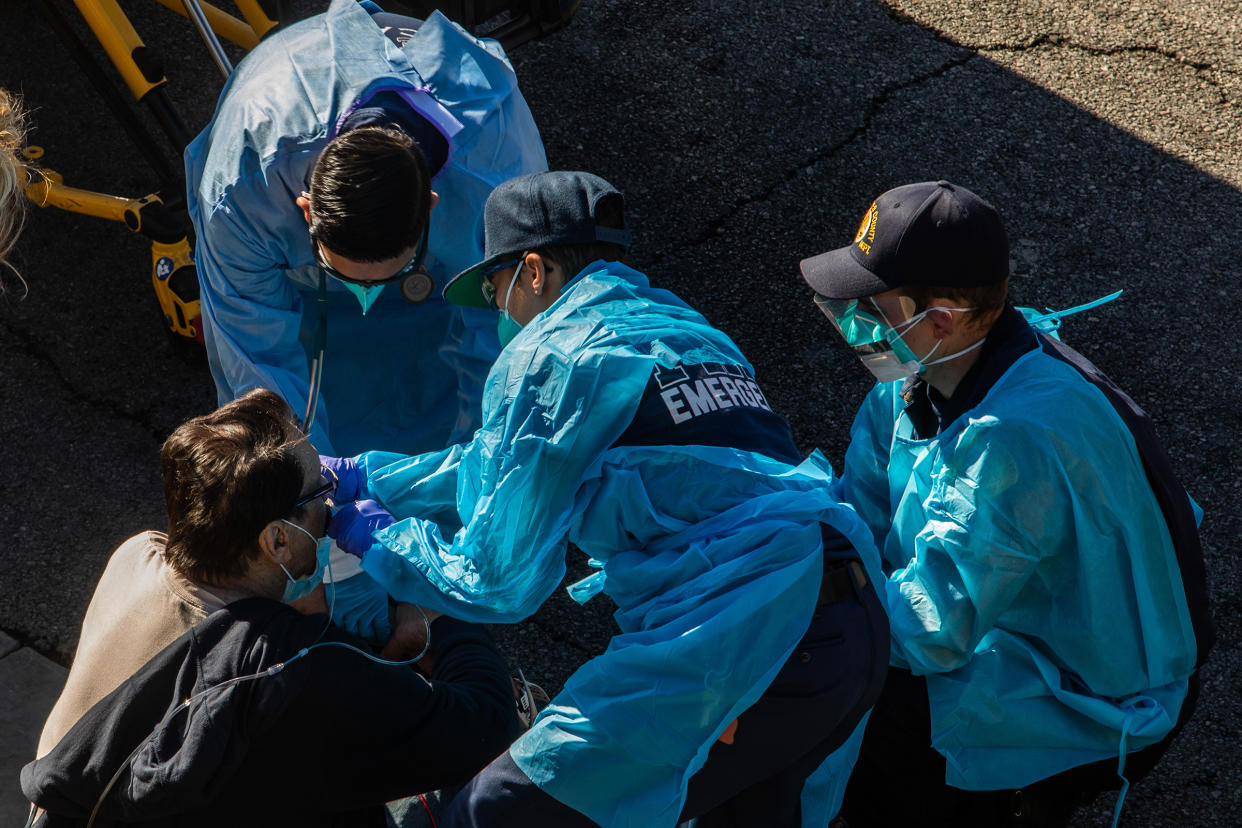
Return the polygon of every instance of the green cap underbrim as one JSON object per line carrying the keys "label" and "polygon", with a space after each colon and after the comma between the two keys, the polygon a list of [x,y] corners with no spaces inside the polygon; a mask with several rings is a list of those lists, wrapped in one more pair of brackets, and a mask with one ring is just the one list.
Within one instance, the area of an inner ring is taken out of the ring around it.
{"label": "green cap underbrim", "polygon": [[461,306],[490,310],[492,309],[483,296],[481,287],[484,273],[490,265],[500,257],[496,257],[475,265],[455,275],[444,288],[443,298],[450,303]]}
{"label": "green cap underbrim", "polygon": [[481,287],[485,272],[506,257],[502,255],[496,255],[477,264],[455,275],[444,288],[443,297],[446,301],[456,305],[487,310],[494,310],[484,298]]}

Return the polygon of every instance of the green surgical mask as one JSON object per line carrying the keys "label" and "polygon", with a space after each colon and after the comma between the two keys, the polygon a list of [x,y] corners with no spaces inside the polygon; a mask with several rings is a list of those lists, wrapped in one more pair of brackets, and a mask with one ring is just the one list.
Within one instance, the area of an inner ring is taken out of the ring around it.
{"label": "green surgical mask", "polygon": [[[928,361],[940,346],[939,342],[920,359],[909,347],[896,327],[892,326],[877,307],[878,317],[860,309],[858,300],[832,300],[816,295],[815,303],[835,326],[866,368],[881,382],[903,380],[923,372],[928,365],[934,365],[954,359],[982,346],[982,339],[966,349],[933,361]],[[907,331],[924,318],[932,309],[953,312],[967,312],[974,308],[952,308],[936,306],[918,313],[902,322],[899,327]]]}
{"label": "green surgical mask", "polygon": [[502,313],[499,320],[497,328],[500,344],[502,348],[506,347],[509,342],[522,330],[522,326],[509,316]]}
{"label": "green surgical mask", "polygon": [[340,282],[356,297],[360,304],[364,316],[377,299],[385,285],[379,284],[368,286],[364,286],[350,282],[345,282]]}

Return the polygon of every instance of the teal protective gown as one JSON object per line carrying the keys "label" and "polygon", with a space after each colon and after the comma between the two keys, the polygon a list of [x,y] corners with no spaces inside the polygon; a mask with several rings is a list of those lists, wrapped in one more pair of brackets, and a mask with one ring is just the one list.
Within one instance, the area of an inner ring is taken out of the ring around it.
{"label": "teal protective gown", "polygon": [[[613,446],[632,419],[654,369],[717,363],[736,368],[734,379],[752,371],[732,342],[671,293],[650,288],[644,276],[622,265],[597,262],[571,283],[555,304],[529,324],[502,352],[485,385],[483,426],[469,443],[411,459],[373,452],[356,458],[367,474],[367,492],[402,521],[376,534],[379,542],[364,554],[363,567],[396,597],[473,621],[516,622],[534,613],[564,577],[567,538],[602,565],[602,574],[578,592],[602,589],[617,603],[620,632],[604,653],[577,670],[534,725],[510,750],[518,766],[546,792],[605,826],[673,826],[681,809],[687,780],[704,762],[712,742],[769,684],[809,624],[823,571],[820,520],[835,527],[855,545],[875,578],[880,563],[869,533],[853,511],[829,497],[833,470],[818,452],[796,467],[755,452],[710,446]],[[734,387],[696,405],[760,404],[761,394]],[[682,398],[669,403],[684,417],[696,412]]]}
{"label": "teal protective gown", "polygon": [[1019,357],[976,407],[963,413],[936,438],[917,439],[899,394],[901,383],[878,384],[866,399],[854,423],[839,492],[873,530],[888,576],[882,596],[890,615],[893,664],[927,677],[934,748],[947,758],[946,783],[966,790],[1017,788],[1075,766],[1135,751],[1167,736],[1176,721],[1196,659],[1196,640],[1170,532],[1146,475],[1133,436],[1103,393],[1065,362],[1050,355],[1042,339],[1037,348]]}
{"label": "teal protective gown", "polygon": [[364,318],[358,301],[335,279],[328,278],[327,343],[322,389],[311,440],[325,454],[353,454],[364,450],[427,451],[469,436],[478,425],[482,383],[499,347],[494,314],[451,306],[440,297],[448,278],[483,257],[482,210],[490,190],[509,177],[547,169],[541,141],[510,64],[497,42],[475,39],[435,12],[401,48],[388,38],[356,0],[335,0],[328,10],[268,37],[240,62],[225,88],[212,121],[185,151],[189,208],[197,236],[196,256],[207,354],[221,404],[259,386],[277,390],[301,416],[308,396],[308,367],[317,327],[316,291],[319,279],[304,218],[294,199],[309,188],[312,167],[343,114],[381,88],[410,92],[411,107],[451,134],[451,157],[431,185],[440,198],[432,213],[426,267],[437,283],[429,299],[408,305],[396,285],[388,285]]}

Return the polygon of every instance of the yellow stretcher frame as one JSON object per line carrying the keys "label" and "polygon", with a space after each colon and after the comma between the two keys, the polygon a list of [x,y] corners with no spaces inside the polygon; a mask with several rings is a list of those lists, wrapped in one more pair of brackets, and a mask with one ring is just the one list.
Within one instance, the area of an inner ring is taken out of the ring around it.
{"label": "yellow stretcher frame", "polygon": [[[136,100],[141,100],[152,89],[166,83],[166,77],[147,68],[144,72],[142,57],[145,46],[130,22],[115,0],[74,0],[75,5],[127,85]],[[277,24],[267,16],[256,0],[233,0],[245,20],[239,19],[206,2],[199,3],[211,28],[216,34],[249,51]],[[153,0],[158,3],[188,18],[189,14],[183,0]]]}
{"label": "yellow stretcher frame", "polygon": [[[26,197],[38,207],[50,207],[119,222],[152,240],[152,284],[169,332],[201,343],[203,338],[197,279],[190,241],[157,193],[135,198],[114,195],[67,186],[59,173],[36,164],[43,156],[42,147],[30,146],[25,149],[26,158],[32,164],[26,187]],[[161,71],[152,68],[145,45],[116,0],[72,0],[77,9],[136,100],[141,101],[168,81]],[[249,51],[278,23],[267,16],[257,0],[232,0],[244,19],[238,18],[206,2],[197,2],[209,27],[217,35]],[[161,5],[188,18],[192,17],[184,0],[154,0]]]}
{"label": "yellow stretcher frame", "polygon": [[[30,170],[26,192],[32,203],[120,222],[152,241],[152,283],[169,330],[179,337],[203,342],[198,285],[191,244],[184,229],[187,225],[181,205],[184,193],[170,197],[171,206],[154,193],[136,199],[67,186],[59,174],[36,163],[43,155],[42,147],[26,147]],[[155,53],[147,48],[116,0],[71,0],[136,101],[147,104],[178,152],[191,140],[162,88],[168,83]],[[240,18],[202,0],[152,0],[192,21],[225,78],[232,68],[219,42],[221,37],[249,52],[282,21],[270,19],[258,0],[231,0]],[[564,0],[535,14],[529,9],[482,36],[493,37],[510,49],[563,27],[577,11],[581,0]],[[135,123],[113,82],[103,76],[94,59],[83,59],[83,66],[135,137],[167,188],[173,175],[162,154]],[[433,7],[455,8],[464,21],[482,23],[475,15],[495,15],[505,3],[444,1],[424,4],[428,13]],[[48,17],[79,58],[86,50],[54,4],[70,0],[41,0]],[[277,15],[284,15],[278,0]]]}
{"label": "yellow stretcher frame", "polygon": [[[166,234],[169,222],[167,209],[158,195],[152,194],[139,198],[127,198],[66,186],[60,174],[43,166],[32,170],[25,189],[27,198],[38,207],[52,206],[62,210],[122,222],[131,230],[151,237],[152,284],[166,325],[171,333],[202,343],[203,336],[193,252],[188,238],[182,234]],[[42,155],[39,147],[27,147],[27,160],[35,160]]]}

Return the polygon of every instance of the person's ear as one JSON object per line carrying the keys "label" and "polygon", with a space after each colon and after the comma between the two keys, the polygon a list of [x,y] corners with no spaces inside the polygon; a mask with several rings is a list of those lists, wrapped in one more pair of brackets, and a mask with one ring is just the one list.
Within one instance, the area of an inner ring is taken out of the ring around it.
{"label": "person's ear", "polygon": [[296,205],[303,211],[304,218],[308,225],[310,224],[310,201],[308,195],[304,193],[298,196],[295,200]]}
{"label": "person's ear", "polygon": [[292,553],[291,547],[292,537],[286,525],[281,520],[273,520],[264,526],[259,535],[258,542],[261,550],[276,563],[287,566],[291,563]]}
{"label": "person's ear", "polygon": [[541,295],[547,286],[547,279],[548,275],[547,264],[538,253],[531,252],[526,255],[524,261],[525,267],[531,275],[531,282],[532,292],[537,296]]}
{"label": "person's ear", "polygon": [[433,190],[430,194],[429,210],[434,209],[438,202],[438,194]]}
{"label": "person's ear", "polygon": [[556,264],[537,253],[532,252],[527,254],[525,261],[526,266],[531,274],[532,290],[536,296],[542,296],[545,292],[553,291],[553,281],[559,276]]}
{"label": "person's ear", "polygon": [[949,339],[960,327],[956,313],[936,308],[955,307],[952,301],[944,298],[935,298],[930,301],[929,305],[931,309],[927,312],[927,319],[931,323],[935,339]]}

